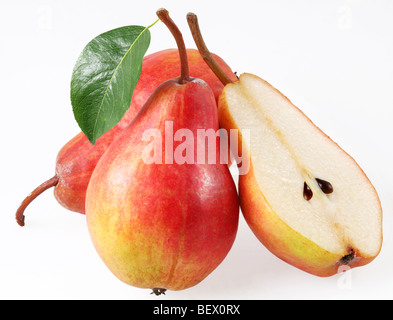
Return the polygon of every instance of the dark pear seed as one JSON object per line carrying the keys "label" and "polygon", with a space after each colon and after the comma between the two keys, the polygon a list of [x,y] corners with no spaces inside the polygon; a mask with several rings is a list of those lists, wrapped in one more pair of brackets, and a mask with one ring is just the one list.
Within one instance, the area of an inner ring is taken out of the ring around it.
{"label": "dark pear seed", "polygon": [[320,179],[316,178],[316,180],[318,184],[322,191],[326,194],[331,194],[333,192],[333,188],[330,182]]}
{"label": "dark pear seed", "polygon": [[313,196],[313,193],[309,186],[308,186],[306,182],[304,182],[303,195],[305,200],[310,201]]}

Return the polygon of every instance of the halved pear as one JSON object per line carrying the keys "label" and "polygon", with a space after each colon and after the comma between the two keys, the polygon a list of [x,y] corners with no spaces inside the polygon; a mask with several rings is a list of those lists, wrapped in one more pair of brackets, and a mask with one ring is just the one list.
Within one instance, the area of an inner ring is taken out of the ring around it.
{"label": "halved pear", "polygon": [[280,92],[265,81],[253,74],[243,74],[237,81],[226,85],[219,99],[219,114],[221,126],[228,130],[239,129],[239,144],[244,143],[243,147],[246,152],[241,155],[243,170],[248,160],[250,165],[248,172],[239,172],[239,190],[242,211],[247,222],[260,241],[279,258],[305,271],[318,276],[330,276],[337,273],[341,264],[353,267],[364,265],[372,261],[380,253],[382,242],[382,209],[377,193],[365,174],[354,160],[316,126]]}

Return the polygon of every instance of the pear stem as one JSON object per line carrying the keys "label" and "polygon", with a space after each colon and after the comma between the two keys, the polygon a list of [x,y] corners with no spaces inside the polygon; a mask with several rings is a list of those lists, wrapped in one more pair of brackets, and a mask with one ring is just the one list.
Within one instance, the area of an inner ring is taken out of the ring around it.
{"label": "pear stem", "polygon": [[225,73],[222,69],[218,64],[208,49],[205,43],[201,33],[199,25],[197,16],[193,13],[187,13],[187,21],[196,45],[202,57],[207,64],[216,75],[223,84],[224,86],[228,84],[233,82]]}
{"label": "pear stem", "polygon": [[57,175],[54,176],[54,177],[50,179],[43,183],[39,186],[27,197],[24,200],[18,209],[16,213],[16,219],[17,223],[21,226],[25,226],[25,219],[24,212],[27,206],[36,198],[42,193],[48,189],[57,185],[59,181],[59,179]]}
{"label": "pear stem", "polygon": [[170,18],[168,10],[161,8],[156,13],[158,17],[168,28],[171,32],[175,39],[177,44],[181,63],[181,74],[180,78],[179,83],[183,84],[190,81],[189,68],[187,53],[187,50],[184,42],[183,37],[181,32],[172,19]]}

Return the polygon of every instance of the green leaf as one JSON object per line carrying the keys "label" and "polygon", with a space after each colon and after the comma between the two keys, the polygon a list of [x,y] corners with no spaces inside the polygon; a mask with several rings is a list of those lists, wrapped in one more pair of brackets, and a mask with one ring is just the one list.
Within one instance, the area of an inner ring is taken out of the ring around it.
{"label": "green leaf", "polygon": [[106,32],[98,36],[88,43],[79,57],[73,71],[71,83],[71,101],[75,118],[79,126],[92,144],[102,135],[118,123],[130,106],[133,91],[139,79],[142,67],[143,58],[150,44],[150,34],[149,27],[135,26],[126,26]]}

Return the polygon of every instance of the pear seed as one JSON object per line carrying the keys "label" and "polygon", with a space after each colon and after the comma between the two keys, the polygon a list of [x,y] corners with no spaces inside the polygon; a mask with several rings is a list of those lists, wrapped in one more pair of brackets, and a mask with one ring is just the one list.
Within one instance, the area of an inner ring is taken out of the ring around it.
{"label": "pear seed", "polygon": [[320,179],[316,178],[316,180],[318,184],[322,191],[326,194],[331,194],[333,192],[333,188],[331,183],[327,181]]}
{"label": "pear seed", "polygon": [[304,182],[303,195],[305,200],[310,201],[313,196],[313,193],[309,186],[308,186],[306,182]]}

